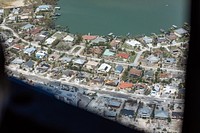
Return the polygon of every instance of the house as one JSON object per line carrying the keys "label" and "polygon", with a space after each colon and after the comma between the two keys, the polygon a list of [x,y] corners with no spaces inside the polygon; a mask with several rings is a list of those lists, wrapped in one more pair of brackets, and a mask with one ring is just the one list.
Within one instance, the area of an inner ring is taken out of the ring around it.
{"label": "house", "polygon": [[11,64],[15,64],[20,65],[26,62],[24,60],[19,58],[19,57],[15,58],[11,63]]}
{"label": "house", "polygon": [[39,52],[35,52],[37,53],[35,54],[37,59],[41,59],[47,56],[48,54],[44,51],[37,51]]}
{"label": "house", "polygon": [[25,62],[22,67],[24,68],[22,69],[25,69],[27,71],[32,71],[34,67],[34,63],[35,64],[32,60],[28,60],[30,61]]}
{"label": "house", "polygon": [[101,65],[98,69],[98,73],[108,73],[111,69],[112,67],[109,65],[105,63],[101,64]]}
{"label": "house", "polygon": [[153,39],[150,37],[146,36],[145,35],[142,39],[145,44],[149,44],[153,42]]}
{"label": "house", "polygon": [[134,114],[135,114],[134,110],[122,109],[121,108],[120,114],[126,116],[131,117],[129,118],[133,118]]}
{"label": "house", "polygon": [[88,52],[92,54],[94,56],[98,56],[102,55],[104,48],[102,47],[93,47],[91,48],[90,48]]}
{"label": "house", "polygon": [[104,112],[104,116],[107,117],[116,118],[117,114],[115,111],[113,111],[105,110]]}
{"label": "house", "polygon": [[74,65],[84,65],[86,61],[86,60],[81,58],[77,58],[73,60]]}
{"label": "house", "polygon": [[14,44],[12,48],[18,51],[25,49],[24,48],[24,46],[19,44],[15,44],[15,46]]}
{"label": "house", "polygon": [[116,75],[117,74],[121,74],[122,73],[124,69],[122,65],[117,65],[116,69],[115,70]]}
{"label": "house", "polygon": [[111,99],[109,98],[107,102],[106,104],[105,102],[106,106],[115,108],[119,108],[121,106],[121,102],[115,99]]}
{"label": "house", "polygon": [[112,49],[116,50],[121,41],[119,40],[113,39],[110,43],[110,44],[112,48]]}
{"label": "house", "polygon": [[134,39],[130,39],[126,41],[125,42],[125,43],[134,47],[135,46],[140,46],[142,44]]}
{"label": "house", "polygon": [[172,114],[172,119],[183,119],[183,112],[177,112],[173,111]]}
{"label": "house", "polygon": [[24,53],[29,55],[30,57],[31,55],[32,54],[36,51],[36,48],[32,47],[26,49],[25,48]]}
{"label": "house", "polygon": [[62,63],[68,63],[72,61],[73,57],[67,57],[65,56],[59,59]]}
{"label": "house", "polygon": [[91,70],[95,70],[95,67],[96,69],[99,63],[95,61],[88,61],[85,65],[86,69]]}
{"label": "house", "polygon": [[139,70],[135,68],[132,68],[129,72],[129,76],[134,78],[137,77],[135,78],[140,77],[142,76],[142,70]]}
{"label": "house", "polygon": [[154,118],[159,119],[167,119],[169,116],[169,112],[166,111],[161,109],[155,109],[154,114]]}
{"label": "house", "polygon": [[172,75],[171,74],[166,72],[162,72],[161,74],[160,72],[158,76],[160,80],[163,80],[172,78]]}
{"label": "house", "polygon": [[185,34],[189,32],[185,30],[186,29],[180,28],[175,30],[174,29],[174,34],[178,36],[179,37],[181,37]]}
{"label": "house", "polygon": [[157,63],[160,59],[160,58],[153,55],[151,55],[147,57],[147,61],[153,64],[153,63]]}
{"label": "house", "polygon": [[129,54],[125,53],[121,53],[117,54],[117,57],[119,57],[127,60],[129,58]]}
{"label": "house", "polygon": [[47,39],[46,38],[45,43],[47,45],[51,45],[58,39],[55,37],[51,37]]}
{"label": "house", "polygon": [[63,41],[68,42],[73,42],[74,41],[74,37],[73,37],[69,35],[67,35],[63,40]]}
{"label": "house", "polygon": [[49,55],[49,61],[58,61],[58,60],[60,56],[60,55],[56,53],[51,53],[53,54]]}
{"label": "house", "polygon": [[138,109],[138,113],[137,116],[141,118],[150,118],[153,110],[151,110],[153,109],[148,106],[144,106]]}
{"label": "house", "polygon": [[33,28],[29,33],[34,36],[42,31],[44,29],[41,27],[35,27],[37,28]]}
{"label": "house", "polygon": [[176,59],[174,58],[167,58],[163,61],[167,64],[172,64],[176,63]]}
{"label": "house", "polygon": [[67,77],[71,77],[76,74],[75,73],[75,72],[71,70],[63,70],[62,73],[64,75]]}
{"label": "house", "polygon": [[144,73],[144,78],[147,79],[153,79],[154,77],[154,71],[152,70],[146,70]]}
{"label": "house", "polygon": [[100,36],[97,37],[93,40],[90,42],[93,44],[105,43],[106,41],[106,39],[102,37],[98,37]]}
{"label": "house", "polygon": [[166,34],[166,38],[170,41],[176,40],[178,37],[175,33],[171,33],[167,35]]}
{"label": "house", "polygon": [[52,7],[51,5],[41,5],[37,7],[35,11],[36,13],[42,11],[49,11],[53,8]]}
{"label": "house", "polygon": [[105,85],[117,87],[116,86],[119,84],[120,80],[106,80],[105,83]]}
{"label": "house", "polygon": [[119,89],[132,89],[134,85],[133,83],[125,82],[121,82],[118,86]]}
{"label": "house", "polygon": [[84,95],[80,93],[77,93],[77,100],[78,98],[77,106],[84,109],[87,108],[88,104],[90,103],[92,99],[88,96]]}
{"label": "house", "polygon": [[20,12],[20,8],[13,8],[12,12],[10,12],[14,15],[18,15]]}
{"label": "house", "polygon": [[38,65],[37,70],[37,72],[42,73],[46,72],[46,70],[47,72],[50,67],[50,65],[44,62],[42,62]]}
{"label": "house", "polygon": [[52,87],[57,88],[57,89],[61,87],[61,82],[57,81],[49,81],[48,84],[51,88]]}
{"label": "house", "polygon": [[4,9],[0,9],[0,15],[1,17],[4,13]]}
{"label": "house", "polygon": [[157,43],[163,43],[167,41],[168,40],[164,37],[158,37],[157,39]]}
{"label": "house", "polygon": [[114,56],[116,54],[108,49],[106,49],[103,54],[103,56]]}
{"label": "house", "polygon": [[28,31],[34,28],[35,26],[29,23],[21,27],[21,30]]}
{"label": "house", "polygon": [[92,84],[97,84],[102,85],[104,82],[104,78],[98,77],[94,78],[90,81]]}
{"label": "house", "polygon": [[91,35],[84,35],[83,34],[82,39],[86,41],[91,41],[97,38],[97,36]]}

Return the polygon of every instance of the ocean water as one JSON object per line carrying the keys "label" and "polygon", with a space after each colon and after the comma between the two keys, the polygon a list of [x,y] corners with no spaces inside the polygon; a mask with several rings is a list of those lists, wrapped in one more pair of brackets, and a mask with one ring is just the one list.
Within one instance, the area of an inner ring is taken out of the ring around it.
{"label": "ocean water", "polygon": [[87,34],[87,33],[103,35],[107,34],[111,32],[117,35],[125,35],[129,33],[133,35],[139,35],[144,34],[148,35],[152,33],[159,33],[161,29],[167,30],[173,25],[182,26],[185,22],[189,22],[188,16],[189,12],[189,4],[188,0],[59,0],[58,5],[62,9],[58,11],[62,15],[56,20],[56,24],[63,26],[68,26],[71,33],[76,33]]}

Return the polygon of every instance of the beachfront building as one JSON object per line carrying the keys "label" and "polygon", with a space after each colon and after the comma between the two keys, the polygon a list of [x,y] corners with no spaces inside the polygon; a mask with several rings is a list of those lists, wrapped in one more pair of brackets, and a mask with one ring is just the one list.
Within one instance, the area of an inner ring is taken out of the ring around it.
{"label": "beachfront building", "polygon": [[35,11],[36,13],[41,11],[45,12],[43,11],[49,11],[53,8],[52,7],[51,5],[41,5],[37,7]]}
{"label": "beachfront building", "polygon": [[179,37],[181,37],[185,34],[189,32],[185,30],[186,29],[180,28],[175,30],[174,29],[174,34],[178,36]]}
{"label": "beachfront building", "polygon": [[140,46],[142,44],[140,42],[135,40],[136,39],[130,39],[126,41],[125,42],[125,43],[134,47],[135,46]]}
{"label": "beachfront building", "polygon": [[67,35],[63,40],[63,41],[68,42],[73,42],[74,41],[74,37],[73,37],[69,35]]}

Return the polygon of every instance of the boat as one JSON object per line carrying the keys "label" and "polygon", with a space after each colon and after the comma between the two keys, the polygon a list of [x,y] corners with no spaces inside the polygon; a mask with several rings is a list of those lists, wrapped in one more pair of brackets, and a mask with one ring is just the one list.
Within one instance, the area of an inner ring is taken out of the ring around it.
{"label": "boat", "polygon": [[54,8],[60,10],[60,7],[56,7]]}
{"label": "boat", "polygon": [[53,15],[58,16],[62,15],[60,14],[62,13],[56,13]]}
{"label": "boat", "polygon": [[160,29],[161,32],[165,32],[164,29]]}
{"label": "boat", "polygon": [[175,28],[177,28],[177,26],[175,25],[171,25]]}

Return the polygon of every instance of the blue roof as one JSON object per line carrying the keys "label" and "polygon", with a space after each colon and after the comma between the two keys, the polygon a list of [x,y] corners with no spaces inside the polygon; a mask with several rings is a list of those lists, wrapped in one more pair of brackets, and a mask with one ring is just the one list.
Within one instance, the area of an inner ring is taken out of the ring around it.
{"label": "blue roof", "polygon": [[37,49],[33,47],[30,48],[28,48],[23,51],[26,53],[31,53],[35,51]]}
{"label": "blue roof", "polygon": [[123,66],[122,65],[118,65],[116,68],[115,72],[118,73],[122,73],[123,69]]}

